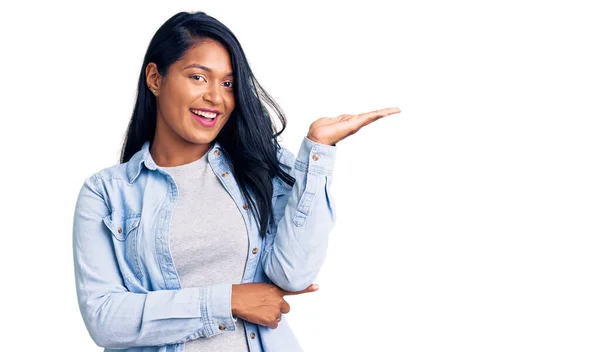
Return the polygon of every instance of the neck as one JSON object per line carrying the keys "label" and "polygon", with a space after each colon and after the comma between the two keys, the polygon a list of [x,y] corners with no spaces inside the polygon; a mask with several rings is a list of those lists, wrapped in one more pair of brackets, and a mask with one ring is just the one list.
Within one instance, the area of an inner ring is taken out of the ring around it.
{"label": "neck", "polygon": [[[154,161],[158,166],[169,167],[178,166],[190,163],[201,158],[211,147],[211,143],[192,143],[182,138],[173,131],[167,128],[158,128],[158,126],[150,149],[150,153]],[[164,131],[170,131],[165,133]]]}

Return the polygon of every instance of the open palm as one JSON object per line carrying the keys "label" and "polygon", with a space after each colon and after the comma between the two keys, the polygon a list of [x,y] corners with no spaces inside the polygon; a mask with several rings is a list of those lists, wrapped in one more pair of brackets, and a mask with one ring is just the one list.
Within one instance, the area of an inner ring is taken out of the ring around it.
{"label": "open palm", "polygon": [[307,137],[313,141],[322,144],[333,145],[345,138],[355,133],[365,126],[383,117],[394,114],[400,113],[400,109],[396,107],[392,107],[355,115],[350,114],[346,114],[331,118],[326,117],[320,118],[315,121],[310,125]]}

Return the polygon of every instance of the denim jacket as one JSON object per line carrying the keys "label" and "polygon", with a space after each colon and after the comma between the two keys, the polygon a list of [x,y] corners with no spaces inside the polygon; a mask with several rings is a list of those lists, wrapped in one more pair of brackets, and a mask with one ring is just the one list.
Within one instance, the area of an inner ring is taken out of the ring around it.
{"label": "denim jacket", "polygon": [[[109,351],[115,350],[172,352],[183,351],[184,342],[198,338],[206,338],[236,330],[231,310],[231,283],[217,283],[213,285],[182,289],[169,249],[169,223],[178,197],[178,189],[173,179],[155,164],[149,151],[149,141],[141,149],[127,162],[103,169],[85,180],[78,196],[74,214],[73,235],[73,253],[78,303],[86,327],[95,343]],[[248,230],[249,242],[247,262],[240,283],[269,282],[289,291],[301,291],[313,283],[325,258],[329,233],[335,221],[335,208],[330,191],[334,161],[337,147],[316,143],[304,137],[297,158],[283,147],[277,151],[279,160],[292,168],[289,172],[297,180],[292,187],[277,178],[273,179],[273,205],[276,225],[268,230],[264,238],[259,235],[258,225],[251,213],[234,178],[218,142],[213,143],[208,152],[209,164],[240,210]],[[273,329],[244,321],[249,351],[302,351],[284,315],[278,327]]]}

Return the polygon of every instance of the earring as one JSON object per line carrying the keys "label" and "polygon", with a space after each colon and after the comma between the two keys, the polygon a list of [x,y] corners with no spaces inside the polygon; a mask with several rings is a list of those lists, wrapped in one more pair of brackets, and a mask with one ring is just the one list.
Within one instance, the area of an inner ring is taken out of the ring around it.
{"label": "earring", "polygon": [[154,93],[157,93],[157,90],[156,89],[152,89],[153,94]]}

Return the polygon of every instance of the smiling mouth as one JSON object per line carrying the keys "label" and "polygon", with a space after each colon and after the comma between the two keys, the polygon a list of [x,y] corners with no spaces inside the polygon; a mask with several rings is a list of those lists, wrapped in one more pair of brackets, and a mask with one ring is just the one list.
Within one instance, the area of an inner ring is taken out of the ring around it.
{"label": "smiling mouth", "polygon": [[218,116],[218,114],[213,112],[201,111],[203,110],[190,109],[190,113],[191,111],[193,114],[198,116],[201,117],[213,120],[214,119]]}

